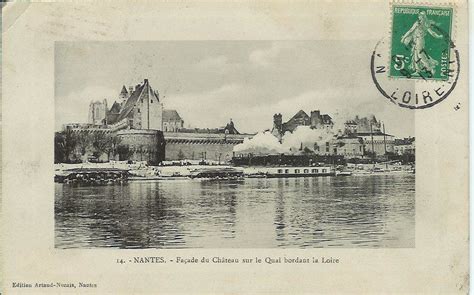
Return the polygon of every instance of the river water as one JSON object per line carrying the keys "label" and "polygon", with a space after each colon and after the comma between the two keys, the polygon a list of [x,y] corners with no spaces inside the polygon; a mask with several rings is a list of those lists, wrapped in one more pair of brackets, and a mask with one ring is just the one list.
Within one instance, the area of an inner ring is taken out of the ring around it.
{"label": "river water", "polygon": [[178,180],[131,182],[121,185],[91,186],[75,186],[68,184],[55,184],[55,243],[57,248],[96,248],[100,247],[131,248],[299,248],[334,247],[346,248],[415,247],[415,175],[402,175],[371,175],[367,176],[258,179],[247,179],[240,181],[220,181]]}

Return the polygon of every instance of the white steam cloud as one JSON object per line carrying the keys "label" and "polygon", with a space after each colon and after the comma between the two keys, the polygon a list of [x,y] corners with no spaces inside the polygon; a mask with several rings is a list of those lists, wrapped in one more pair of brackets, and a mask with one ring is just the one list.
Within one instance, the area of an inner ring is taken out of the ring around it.
{"label": "white steam cloud", "polygon": [[238,153],[267,154],[277,154],[281,153],[292,154],[297,153],[302,149],[307,148],[313,151],[315,151],[316,144],[321,149],[325,149],[326,142],[331,142],[335,135],[334,131],[330,129],[313,129],[309,126],[299,126],[292,132],[287,132],[283,135],[281,144],[278,140],[270,131],[257,133],[252,139],[245,138],[243,143],[236,145],[233,150]]}
{"label": "white steam cloud", "polygon": [[245,138],[243,143],[236,145],[233,149],[234,152],[244,153],[263,154],[276,154],[288,152],[290,150],[285,150],[283,146],[280,143],[277,138],[268,131],[264,132],[260,132],[250,139],[249,138]]}

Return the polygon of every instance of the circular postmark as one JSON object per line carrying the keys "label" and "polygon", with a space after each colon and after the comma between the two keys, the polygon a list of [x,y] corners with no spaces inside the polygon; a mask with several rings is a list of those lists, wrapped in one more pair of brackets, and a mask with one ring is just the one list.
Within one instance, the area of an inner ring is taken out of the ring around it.
{"label": "circular postmark", "polygon": [[[446,77],[442,80],[432,80],[429,75],[425,76],[421,74],[416,77],[407,71],[403,71],[402,65],[405,61],[394,56],[389,56],[388,42],[383,38],[377,44],[372,54],[370,66],[372,79],[376,87],[382,95],[398,106],[411,109],[422,109],[427,108],[439,103],[448,97],[454,89],[457,83],[460,71],[459,54],[452,41],[451,46],[450,54],[445,57],[446,69],[445,73]],[[392,77],[388,74],[392,67],[401,68],[402,77]]]}

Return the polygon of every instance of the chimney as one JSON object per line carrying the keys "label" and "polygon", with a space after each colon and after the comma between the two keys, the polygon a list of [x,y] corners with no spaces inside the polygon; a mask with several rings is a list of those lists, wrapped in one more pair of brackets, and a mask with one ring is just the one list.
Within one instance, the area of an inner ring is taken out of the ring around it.
{"label": "chimney", "polygon": [[144,83],[148,83],[148,79],[144,79]]}
{"label": "chimney", "polygon": [[129,86],[129,95],[131,95],[132,94],[134,90],[133,86]]}

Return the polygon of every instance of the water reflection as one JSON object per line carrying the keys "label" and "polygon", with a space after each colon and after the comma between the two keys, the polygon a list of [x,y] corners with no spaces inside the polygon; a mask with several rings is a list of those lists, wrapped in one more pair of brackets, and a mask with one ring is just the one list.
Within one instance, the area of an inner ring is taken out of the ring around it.
{"label": "water reflection", "polygon": [[264,248],[283,247],[287,248],[306,247],[414,247],[415,219],[415,175],[381,175],[357,177],[326,177],[283,179],[247,179],[237,182],[220,182],[188,180],[149,182],[131,182],[127,184],[89,187],[55,184],[55,196],[56,248],[86,248],[105,247],[128,248]]}

